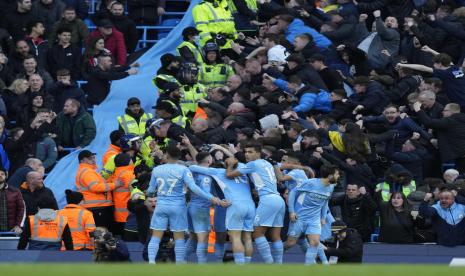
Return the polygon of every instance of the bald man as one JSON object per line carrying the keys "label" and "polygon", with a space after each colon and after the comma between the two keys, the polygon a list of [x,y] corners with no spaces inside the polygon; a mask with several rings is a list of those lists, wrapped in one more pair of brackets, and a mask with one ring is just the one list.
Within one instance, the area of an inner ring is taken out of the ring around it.
{"label": "bald man", "polygon": [[37,206],[39,202],[46,200],[52,199],[55,205],[53,209],[58,209],[58,205],[52,191],[44,186],[43,179],[43,173],[34,171],[32,171],[26,174],[26,181],[20,186],[20,190],[22,194],[26,207],[26,215],[33,215],[38,212]]}

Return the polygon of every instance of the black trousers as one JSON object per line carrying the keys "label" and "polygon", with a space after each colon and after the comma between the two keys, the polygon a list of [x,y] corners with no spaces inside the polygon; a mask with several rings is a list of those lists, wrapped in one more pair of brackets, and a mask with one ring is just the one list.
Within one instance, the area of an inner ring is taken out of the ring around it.
{"label": "black trousers", "polygon": [[93,214],[94,219],[96,227],[105,227],[111,232],[113,232],[115,223],[114,218],[114,207],[112,206],[106,206],[108,207],[89,208],[89,209]]}

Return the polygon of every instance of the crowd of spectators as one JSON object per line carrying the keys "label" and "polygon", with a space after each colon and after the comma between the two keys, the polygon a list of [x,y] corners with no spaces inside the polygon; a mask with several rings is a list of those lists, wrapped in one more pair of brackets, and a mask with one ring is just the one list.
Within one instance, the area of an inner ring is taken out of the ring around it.
{"label": "crowd of spectators", "polygon": [[[160,93],[153,115],[164,120],[140,135],[153,139],[144,160],[138,153],[132,153],[133,161],[152,167],[160,162],[160,151],[165,143],[178,143],[183,150],[183,160],[191,163],[198,151],[211,151],[214,161],[221,165],[230,154],[244,162],[244,144],[255,139],[263,145],[263,156],[274,164],[285,166],[288,155],[298,154],[300,163],[316,172],[324,164],[336,164],[344,174],[330,202],[332,214],[357,231],[365,243],[379,230],[378,241],[389,243],[435,242],[451,246],[465,243],[465,90],[465,2],[460,0],[284,0],[258,0],[254,10],[248,1],[239,0],[229,1],[206,0],[198,4],[215,3],[216,7],[234,3],[234,21],[246,23],[247,30],[215,36],[197,20],[195,31],[183,33],[184,40],[194,42],[198,33],[203,40],[207,32],[211,39],[195,45],[203,58],[179,50],[181,57],[166,53],[161,58],[162,65],[153,81]],[[111,81],[137,74],[139,63],[127,64],[127,56],[136,50],[139,37],[135,25],[155,24],[157,16],[165,14],[165,1],[129,0],[125,3],[104,0],[95,14],[89,15],[84,1],[56,0],[19,0],[12,2],[2,1],[0,28],[0,162],[0,230],[21,233],[22,213],[35,214],[42,197],[53,198],[53,193],[43,185],[43,177],[68,148],[81,149],[90,144],[97,132],[93,118],[87,108],[101,103],[109,93]],[[128,102],[126,113],[140,123],[144,112],[130,107],[141,103],[138,99]],[[137,205],[148,214],[149,205],[135,199],[129,206]],[[89,16],[97,27],[90,34],[84,20]],[[279,184],[283,197],[287,193],[285,184]],[[88,80],[81,90],[76,80]],[[146,174],[140,173],[141,178],[148,182]],[[188,98],[195,89],[194,101]],[[129,161],[116,166],[127,166]],[[115,146],[124,146],[112,140]]]}

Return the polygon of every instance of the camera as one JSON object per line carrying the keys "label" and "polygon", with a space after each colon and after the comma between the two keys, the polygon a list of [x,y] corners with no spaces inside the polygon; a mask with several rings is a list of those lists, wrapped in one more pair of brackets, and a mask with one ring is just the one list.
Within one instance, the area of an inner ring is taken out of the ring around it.
{"label": "camera", "polygon": [[95,262],[104,262],[115,261],[113,252],[116,248],[117,243],[117,239],[113,235],[112,233],[100,229],[96,229],[93,233],[90,233],[90,235],[94,240],[94,245],[93,258]]}

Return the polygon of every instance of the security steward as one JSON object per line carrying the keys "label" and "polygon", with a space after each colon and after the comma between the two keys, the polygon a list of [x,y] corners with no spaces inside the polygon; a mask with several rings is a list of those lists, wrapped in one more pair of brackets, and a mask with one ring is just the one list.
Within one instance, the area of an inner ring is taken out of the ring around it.
{"label": "security steward", "polygon": [[132,133],[140,136],[145,133],[145,124],[147,120],[153,117],[153,115],[144,111],[141,107],[141,103],[139,99],[135,97],[131,97],[127,102],[127,107],[124,115],[120,116],[119,115],[117,119],[119,124],[119,130],[123,131],[126,134]]}
{"label": "security steward", "polygon": [[205,86],[199,83],[198,82],[198,77],[199,69],[195,63],[185,62],[181,64],[180,69],[178,73],[178,79],[182,86],[182,98],[180,104],[182,111],[190,120],[194,117],[197,107],[197,103],[198,101],[207,97],[207,92]]}
{"label": "security steward", "polygon": [[102,164],[104,167],[104,169],[100,172],[105,179],[106,179],[110,176],[113,171],[109,171],[105,170],[106,165],[109,160],[113,160],[114,158],[117,154],[122,152],[121,148],[120,147],[120,140],[124,133],[119,130],[115,130],[110,133],[110,144],[109,146],[105,152],[102,158]]}
{"label": "security steward", "polygon": [[83,197],[82,193],[72,191],[68,189],[65,191],[66,199],[68,204],[61,210],[59,210],[59,214],[67,218],[71,233],[73,242],[73,246],[74,250],[93,250],[93,241],[91,240],[90,233],[94,232],[96,227],[94,220],[93,215],[90,211],[79,205],[83,201]]}
{"label": "security steward", "polygon": [[135,179],[134,170],[134,166],[130,155],[125,153],[119,153],[115,158],[115,164],[116,168],[114,174],[114,178],[119,180],[123,185],[117,188],[113,192],[113,197],[115,208],[114,216],[116,224],[113,234],[122,236],[124,229],[125,224],[127,220],[129,213],[127,206],[128,201],[130,198],[130,186]]}
{"label": "security steward", "polygon": [[184,113],[181,107],[181,101],[183,97],[180,86],[178,82],[170,82],[165,85],[165,89],[158,99],[157,104],[161,102],[166,102],[173,106],[174,111],[175,109],[175,114],[172,115],[172,122],[184,128],[186,127],[187,121],[187,117]]}
{"label": "security steward", "polygon": [[56,251],[60,250],[63,241],[66,250],[73,250],[73,242],[67,218],[54,209],[55,201],[50,197],[43,197],[38,203],[38,212],[34,215],[29,216],[26,220],[24,225],[24,229],[19,240],[17,250],[25,250],[28,244],[29,244],[28,250],[45,250]]}
{"label": "security steward", "polygon": [[182,30],[183,42],[177,47],[177,51],[182,58],[183,58],[184,62],[194,63],[200,66],[204,61],[203,56],[198,44],[199,42],[199,31],[194,27],[188,27]]}
{"label": "security steward", "polygon": [[81,205],[93,213],[96,226],[106,227],[112,229],[114,222],[113,214],[114,210],[114,206],[111,192],[121,185],[121,183],[115,184],[116,183],[107,182],[97,171],[96,161],[95,156],[96,154],[84,149],[78,154],[79,166],[75,179],[75,183],[77,188],[77,191],[83,193],[84,199]]}
{"label": "security steward", "polygon": [[165,89],[165,84],[172,82],[178,82],[176,78],[180,65],[182,58],[169,53],[162,55],[160,59],[161,65],[152,81],[155,86],[158,90],[158,95],[162,94]]}
{"label": "security steward", "polygon": [[206,61],[200,68],[199,82],[204,85],[207,89],[212,88],[225,86],[228,78],[234,74],[233,68],[230,65],[222,63],[218,45],[212,41],[208,41],[203,48],[205,55]]}
{"label": "security steward", "polygon": [[228,4],[226,0],[204,0],[195,6],[192,11],[193,19],[196,27],[200,32],[200,46],[204,46],[208,41],[213,39],[225,53],[231,52],[231,42],[238,38],[233,17],[228,8]]}
{"label": "security steward", "polygon": [[361,263],[363,255],[363,243],[362,239],[360,235],[356,229],[348,228],[346,224],[343,221],[337,220],[332,223],[331,228],[332,234],[335,239],[333,244],[326,247],[325,250],[326,255],[329,256],[329,263]]}

